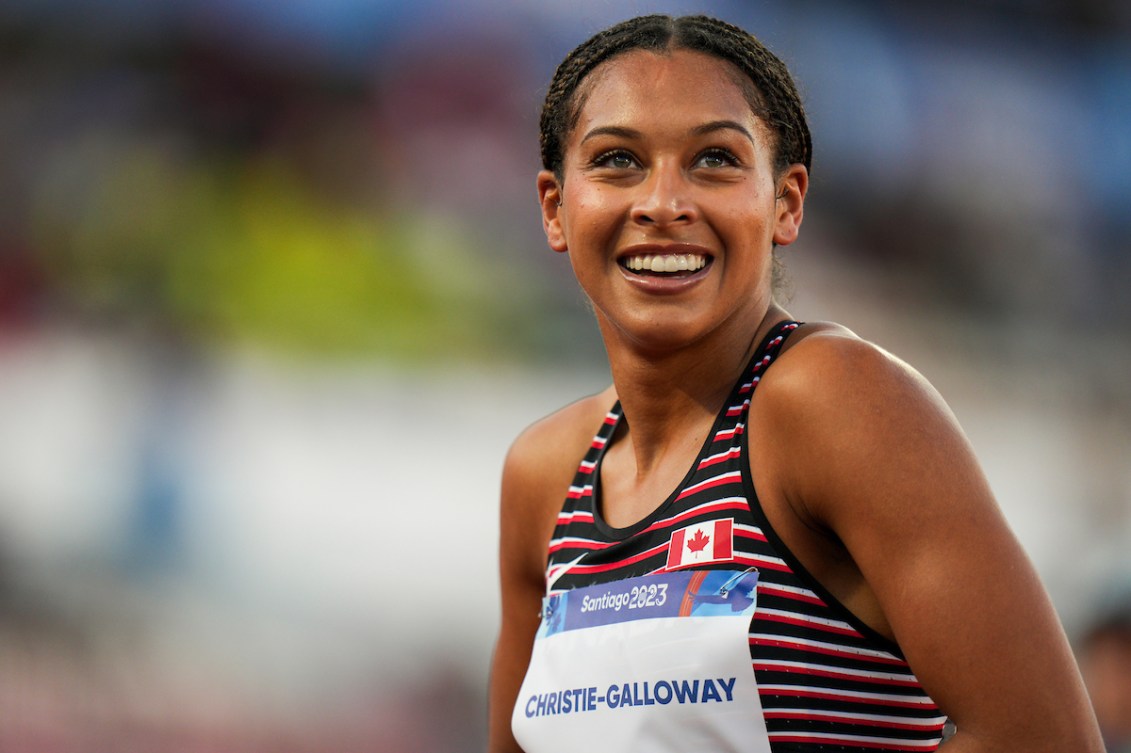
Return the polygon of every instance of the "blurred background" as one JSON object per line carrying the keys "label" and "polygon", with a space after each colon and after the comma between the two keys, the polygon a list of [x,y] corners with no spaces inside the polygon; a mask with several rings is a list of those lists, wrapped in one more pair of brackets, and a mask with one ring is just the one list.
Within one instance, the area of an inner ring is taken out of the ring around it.
{"label": "blurred background", "polygon": [[802,240],[785,251],[795,317],[837,320],[910,361],[944,393],[973,441],[1002,504],[1079,648],[1131,598],[1131,38],[1131,7],[1119,0],[989,0],[985,2],[540,2],[513,0],[7,0],[0,8],[0,751],[476,751],[484,744],[486,676],[496,620],[497,485],[503,456],[514,435],[534,419],[607,383],[600,340],[565,259],[545,248],[535,196],[538,106],[557,61],[592,32],[639,12],[710,12],[752,30],[792,67],[807,102],[816,146],[813,182]]}

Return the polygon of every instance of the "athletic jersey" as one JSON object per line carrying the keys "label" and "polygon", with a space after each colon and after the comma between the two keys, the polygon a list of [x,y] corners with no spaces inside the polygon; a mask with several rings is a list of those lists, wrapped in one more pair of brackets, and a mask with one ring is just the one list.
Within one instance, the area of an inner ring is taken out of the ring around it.
{"label": "athletic jersey", "polygon": [[729,397],[692,468],[673,494],[648,517],[625,529],[612,528],[600,517],[597,485],[601,461],[623,415],[618,402],[607,415],[579,467],[557,521],[550,545],[547,572],[548,590],[555,592],[693,566],[698,569],[758,569],[757,606],[749,628],[750,656],[773,753],[909,751],[933,751],[939,746],[946,717],[922,688],[896,645],[866,626],[837,601],[803,568],[770,526],[757,499],[744,438],[751,396],[797,322],[784,322],[770,332]]}

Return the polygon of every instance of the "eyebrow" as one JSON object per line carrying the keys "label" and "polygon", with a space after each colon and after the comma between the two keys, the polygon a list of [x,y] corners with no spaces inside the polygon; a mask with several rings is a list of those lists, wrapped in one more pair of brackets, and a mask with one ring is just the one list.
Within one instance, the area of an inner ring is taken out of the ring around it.
{"label": "eyebrow", "polygon": [[590,130],[582,139],[580,143],[584,143],[592,138],[605,135],[629,139],[639,138],[641,133],[633,129],[617,126],[601,126]]}
{"label": "eyebrow", "polygon": [[[755,139],[748,129],[739,122],[731,120],[716,120],[694,127],[691,131],[692,135],[699,136],[722,130],[733,130],[740,133],[753,143],[755,143]],[[640,138],[642,134],[638,130],[620,126],[601,126],[588,131],[579,143],[584,143],[590,139],[600,136],[611,136],[628,139]]]}
{"label": "eyebrow", "polygon": [[717,131],[728,129],[738,131],[754,144],[755,139],[748,129],[739,122],[731,120],[717,120],[695,127],[691,132],[696,135],[703,135]]}

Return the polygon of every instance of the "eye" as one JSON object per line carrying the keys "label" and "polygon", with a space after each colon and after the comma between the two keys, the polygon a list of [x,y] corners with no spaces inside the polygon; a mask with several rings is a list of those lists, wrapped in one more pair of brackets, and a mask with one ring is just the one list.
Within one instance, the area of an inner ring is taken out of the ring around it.
{"label": "eye", "polygon": [[622,150],[613,150],[603,153],[593,160],[592,165],[595,167],[601,167],[621,170],[630,169],[639,165],[636,160],[629,152]]}
{"label": "eye", "polygon": [[738,160],[733,154],[726,150],[721,148],[711,148],[699,154],[694,165],[711,169],[734,166],[738,165]]}

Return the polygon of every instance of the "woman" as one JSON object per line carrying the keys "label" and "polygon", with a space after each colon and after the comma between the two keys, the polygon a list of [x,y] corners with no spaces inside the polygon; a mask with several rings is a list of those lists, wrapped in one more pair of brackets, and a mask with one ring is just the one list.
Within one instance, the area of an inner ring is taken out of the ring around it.
{"label": "woman", "polygon": [[711,18],[648,16],[618,24],[579,46],[557,69],[542,112],[542,170],[536,182],[550,248],[566,254],[595,312],[609,358],[614,385],[533,425],[513,444],[504,469],[501,518],[502,623],[492,673],[490,751],[661,750],[837,751],[934,750],[950,728],[947,751],[1101,751],[1093,716],[1062,630],[1028,560],[1008,529],[963,435],[942,400],[915,371],[836,324],[795,322],[773,299],[773,250],[799,236],[812,150],[803,109],[785,66],[747,33]]}

